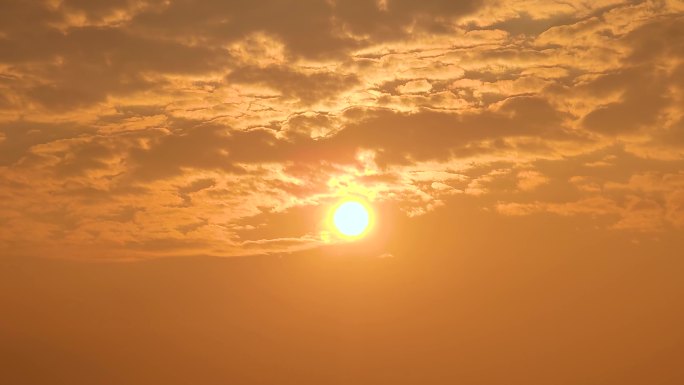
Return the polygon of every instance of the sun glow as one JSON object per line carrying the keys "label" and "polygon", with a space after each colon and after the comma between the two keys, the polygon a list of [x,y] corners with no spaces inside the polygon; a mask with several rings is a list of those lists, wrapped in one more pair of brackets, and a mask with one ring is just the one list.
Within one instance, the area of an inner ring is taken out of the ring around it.
{"label": "sun glow", "polygon": [[358,200],[349,199],[339,203],[332,211],[331,220],[332,224],[336,230],[342,237],[352,239],[361,237],[367,233],[372,223],[372,217],[370,208],[364,203]]}

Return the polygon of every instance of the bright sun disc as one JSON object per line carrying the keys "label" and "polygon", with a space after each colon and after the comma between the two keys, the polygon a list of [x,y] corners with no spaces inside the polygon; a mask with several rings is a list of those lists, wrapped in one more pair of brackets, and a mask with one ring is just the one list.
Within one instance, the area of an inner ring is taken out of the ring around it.
{"label": "bright sun disc", "polygon": [[348,201],[339,205],[334,212],[333,217],[333,222],[337,230],[343,235],[349,237],[357,237],[363,234],[370,224],[370,215],[368,210],[362,203],[355,201]]}

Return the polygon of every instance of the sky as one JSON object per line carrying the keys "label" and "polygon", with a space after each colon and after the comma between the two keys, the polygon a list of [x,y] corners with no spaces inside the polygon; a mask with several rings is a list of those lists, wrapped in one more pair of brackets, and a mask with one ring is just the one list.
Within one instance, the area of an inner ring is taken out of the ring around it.
{"label": "sky", "polygon": [[[0,312],[0,355],[11,363],[0,376],[11,383],[58,383],[413,384],[675,384],[683,382],[684,312],[677,304],[684,291],[684,2],[680,0],[627,1],[477,0],[201,0],[2,0],[0,8]],[[330,208],[352,197],[372,208],[373,228],[359,240],[340,237],[329,224]]]}

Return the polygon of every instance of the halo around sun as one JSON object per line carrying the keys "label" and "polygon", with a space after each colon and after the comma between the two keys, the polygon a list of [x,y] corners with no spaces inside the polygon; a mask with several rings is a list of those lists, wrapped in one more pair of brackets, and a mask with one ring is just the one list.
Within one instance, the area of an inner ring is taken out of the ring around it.
{"label": "halo around sun", "polygon": [[332,228],[342,237],[348,239],[355,239],[365,236],[371,227],[373,220],[372,210],[366,203],[356,199],[346,199],[337,204],[331,211],[329,221]]}

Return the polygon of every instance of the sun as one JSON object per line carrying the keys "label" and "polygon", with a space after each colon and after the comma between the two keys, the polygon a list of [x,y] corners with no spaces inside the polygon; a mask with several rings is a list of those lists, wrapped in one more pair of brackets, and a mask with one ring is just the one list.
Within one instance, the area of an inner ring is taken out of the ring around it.
{"label": "sun", "polygon": [[358,238],[364,235],[369,229],[372,220],[371,211],[367,205],[358,200],[349,199],[342,202],[335,207],[332,214],[332,223],[334,227],[343,237],[350,238]]}

